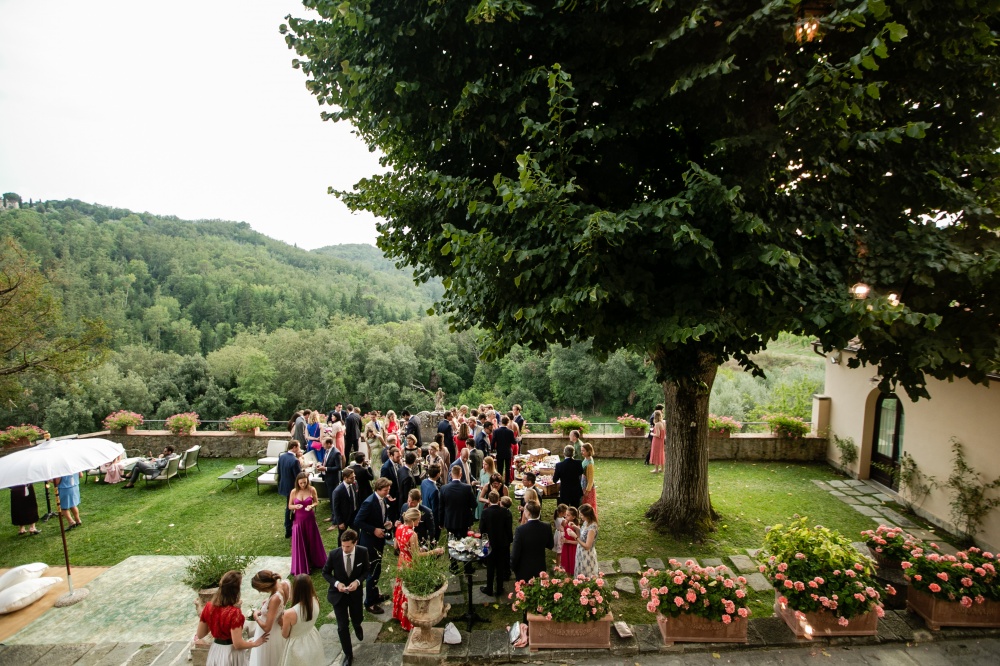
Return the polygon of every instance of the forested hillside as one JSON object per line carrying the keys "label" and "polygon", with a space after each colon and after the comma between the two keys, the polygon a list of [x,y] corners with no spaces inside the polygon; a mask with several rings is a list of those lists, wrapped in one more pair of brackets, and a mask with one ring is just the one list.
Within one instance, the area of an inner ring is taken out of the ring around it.
{"label": "forested hillside", "polygon": [[[547,420],[555,411],[600,414],[605,421],[625,412],[647,415],[663,395],[642,355],[621,349],[602,363],[591,356],[589,343],[540,352],[519,348],[491,364],[479,360],[478,332],[451,333],[443,319],[424,314],[442,288],[433,283],[418,286],[371,245],[335,245],[308,252],[266,237],[239,222],[189,221],[69,201],[0,212],[0,236],[12,236],[41,268],[69,321],[85,317],[104,319],[112,333],[108,359],[91,370],[68,378],[34,373],[21,378],[22,391],[0,407],[0,427],[21,423],[40,424],[55,434],[99,430],[101,420],[113,410],[130,409],[156,420],[184,411],[197,411],[204,420],[220,420],[245,410],[258,410],[278,421],[300,407],[328,408],[338,401],[358,403],[365,409],[421,410],[433,406],[432,393],[442,387],[450,404],[491,402],[503,407],[519,401],[529,421]],[[769,411],[788,411],[808,418],[812,393],[822,388],[822,362],[801,338],[784,337],[758,360],[769,373],[768,379],[753,378],[735,368],[724,368],[713,392],[713,409],[719,413],[752,420]]]}
{"label": "forested hillside", "polygon": [[31,253],[62,294],[67,318],[90,316],[104,319],[115,333],[114,346],[145,343],[158,350],[204,354],[224,346],[238,330],[256,328],[269,331],[282,327],[312,329],[325,326],[332,316],[358,316],[371,323],[406,320],[424,311],[440,291],[440,285],[415,286],[410,277],[394,269],[375,247],[349,246],[350,256],[341,259],[336,251],[308,252],[258,234],[246,224],[220,221],[187,221],[72,201],[55,201],[0,214],[0,227]]}

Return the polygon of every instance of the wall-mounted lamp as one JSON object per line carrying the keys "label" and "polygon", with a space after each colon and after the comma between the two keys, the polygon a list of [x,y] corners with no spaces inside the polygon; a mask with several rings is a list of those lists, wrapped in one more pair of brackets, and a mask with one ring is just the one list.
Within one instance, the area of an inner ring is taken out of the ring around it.
{"label": "wall-mounted lamp", "polygon": [[853,285],[850,289],[851,295],[856,299],[866,299],[872,289],[865,283],[860,282]]}
{"label": "wall-mounted lamp", "polygon": [[840,364],[842,356],[842,350],[836,350],[830,354],[828,358],[831,364],[836,365]]}

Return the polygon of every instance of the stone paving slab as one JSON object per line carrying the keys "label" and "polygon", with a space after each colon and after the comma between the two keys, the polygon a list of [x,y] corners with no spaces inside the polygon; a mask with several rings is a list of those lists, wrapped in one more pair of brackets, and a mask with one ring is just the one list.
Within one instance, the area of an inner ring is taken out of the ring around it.
{"label": "stone paving slab", "polygon": [[844,481],[840,480],[830,480],[825,483],[834,488],[841,489],[849,487]]}
{"label": "stone paving slab", "polygon": [[607,574],[615,573],[617,570],[615,566],[614,560],[599,560],[598,565],[598,571]]}
{"label": "stone paving slab", "polygon": [[724,566],[724,561],[720,558],[704,558],[701,562],[704,567],[716,567]]}
{"label": "stone paving slab", "polygon": [[53,645],[6,645],[0,655],[0,666],[22,666],[39,662],[53,647]]}
{"label": "stone paving slab", "polygon": [[665,563],[661,558],[655,557],[648,557],[645,562],[646,568],[650,568],[658,570],[663,570],[665,567]]}
{"label": "stone paving slab", "polygon": [[871,552],[866,543],[862,542],[851,542],[851,546],[859,553],[865,557],[872,558]]}
{"label": "stone paving slab", "polygon": [[868,486],[864,480],[854,479],[848,479],[843,482],[848,486],[855,487],[863,487]]}
{"label": "stone paving slab", "polygon": [[[92,644],[66,644],[64,645],[53,645],[51,650],[47,651],[43,658],[43,662],[44,666],[71,666],[79,662],[82,657],[92,650],[95,646]],[[2,657],[0,657],[0,663],[2,663]]]}
{"label": "stone paving slab", "polygon": [[619,568],[622,573],[631,574],[638,574],[641,570],[641,566],[638,559],[628,557],[630,558],[620,558],[618,561]]}
{"label": "stone paving slab", "polygon": [[882,514],[874,508],[869,506],[863,505],[851,505],[851,509],[852,508],[863,515],[871,517],[881,517]]}
{"label": "stone paving slab", "polygon": [[748,586],[755,591],[762,592],[773,589],[773,587],[769,580],[763,574],[758,571],[747,575],[746,577]]}
{"label": "stone paving slab", "polygon": [[615,583],[615,589],[621,593],[630,594],[636,594],[636,588],[635,583],[632,578],[626,577],[620,577]]}
{"label": "stone paving slab", "polygon": [[862,503],[867,505],[876,506],[880,505],[884,502],[871,495],[866,495],[858,498]]}
{"label": "stone paving slab", "polygon": [[750,549],[746,549],[747,554],[752,558],[757,558],[761,551],[761,549],[757,549],[749,548]]}
{"label": "stone paving slab", "polygon": [[894,500],[891,497],[882,493],[877,493],[871,496],[883,502],[889,502]]}
{"label": "stone paving slab", "polygon": [[851,496],[845,496],[836,498],[843,502],[850,505],[862,505],[862,499],[857,497]]}
{"label": "stone paving slab", "polygon": [[[321,626],[318,630],[323,643],[326,663],[334,663],[342,654],[336,623],[329,623]],[[375,621],[363,621],[362,626],[364,641],[358,641],[352,625],[350,634],[353,650],[357,656],[361,649],[375,644],[377,638],[383,627],[382,623]],[[391,612],[387,611],[385,615],[391,616]]]}
{"label": "stone paving slab", "polygon": [[826,481],[813,479],[812,482],[813,483],[822,490],[828,491],[832,488]]}
{"label": "stone paving slab", "polygon": [[841,498],[846,496],[844,492],[841,491],[843,490],[831,490],[829,494],[835,497]]}
{"label": "stone paving slab", "polygon": [[447,588],[446,593],[451,594],[456,594],[462,592],[462,586],[461,580],[458,575],[450,574],[447,577]]}
{"label": "stone paving slab", "polygon": [[[113,651],[118,646],[115,644],[99,644],[95,645],[91,645],[89,649],[73,666],[96,666],[101,663],[103,658]],[[118,663],[122,663],[123,660]]]}
{"label": "stone paving slab", "polygon": [[870,485],[866,485],[854,488],[863,494],[870,495],[881,494],[878,489]]}
{"label": "stone paving slab", "polygon": [[129,666],[151,666],[170,644],[163,642],[157,642],[147,645],[143,645],[140,649],[128,662]]}
{"label": "stone paving slab", "polygon": [[757,564],[751,557],[742,555],[732,555],[730,558],[736,570],[742,573],[752,573],[758,571]]}
{"label": "stone paving slab", "polygon": [[851,488],[846,488],[841,490],[842,493],[847,496],[857,497],[863,495],[858,490]]}
{"label": "stone paving slab", "polygon": [[916,527],[918,526],[906,517],[891,509],[886,507],[881,507],[879,513],[899,526],[907,529]]}
{"label": "stone paving slab", "polygon": [[134,655],[138,652],[141,647],[141,643],[119,643],[111,650],[102,656],[101,659],[95,662],[96,666],[120,666],[126,663]]}

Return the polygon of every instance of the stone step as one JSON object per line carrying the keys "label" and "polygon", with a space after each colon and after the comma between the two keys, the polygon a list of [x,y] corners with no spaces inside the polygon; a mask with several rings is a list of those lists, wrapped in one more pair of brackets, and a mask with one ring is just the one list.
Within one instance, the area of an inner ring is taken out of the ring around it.
{"label": "stone step", "polygon": [[638,559],[629,557],[630,558],[619,558],[618,563],[621,573],[632,574],[637,574],[641,572],[642,568]]}
{"label": "stone step", "polygon": [[629,577],[620,577],[615,583],[615,589],[621,593],[630,594],[636,594],[636,588],[634,580]]}
{"label": "stone step", "polygon": [[758,565],[750,556],[740,555],[732,555],[730,558],[736,571],[746,574],[758,572]]}

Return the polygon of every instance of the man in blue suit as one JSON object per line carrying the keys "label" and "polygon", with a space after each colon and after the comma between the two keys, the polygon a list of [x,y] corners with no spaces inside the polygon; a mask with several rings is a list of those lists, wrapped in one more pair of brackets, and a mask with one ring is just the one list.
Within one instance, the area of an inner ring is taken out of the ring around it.
{"label": "man in blue suit", "polygon": [[391,484],[388,478],[381,477],[374,482],[374,492],[361,505],[356,516],[354,525],[360,534],[359,544],[367,550],[371,563],[366,580],[365,607],[370,613],[377,615],[385,613],[380,604],[383,598],[378,589],[378,580],[381,574],[382,562],[382,554],[385,546],[386,530],[391,528],[386,505],[386,500]]}
{"label": "man in blue suit", "polygon": [[301,471],[301,467],[298,458],[300,451],[300,445],[297,440],[291,439],[285,452],[279,456],[277,466],[278,493],[285,498],[285,517],[284,522],[286,539],[290,539],[292,534],[292,523],[293,519],[292,512],[288,507],[288,499],[295,486],[295,479]]}

